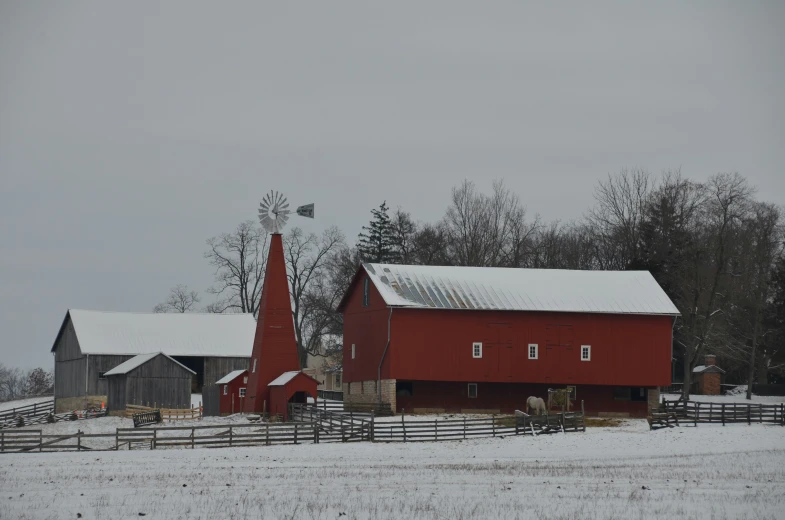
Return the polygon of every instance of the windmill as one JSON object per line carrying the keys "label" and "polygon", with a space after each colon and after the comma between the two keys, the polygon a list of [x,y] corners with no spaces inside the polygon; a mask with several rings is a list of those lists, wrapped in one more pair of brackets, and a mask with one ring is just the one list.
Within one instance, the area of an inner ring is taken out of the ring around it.
{"label": "windmill", "polygon": [[[258,212],[260,224],[270,233],[275,234],[279,234],[288,221],[290,212],[289,207],[289,203],[282,193],[272,190],[262,198]],[[314,218],[314,203],[301,206],[296,209],[296,214],[309,218]]]}
{"label": "windmill", "polygon": [[[289,219],[290,211],[288,201],[281,192],[271,191],[263,197],[258,210],[260,224],[272,235],[267,260],[252,353],[244,411],[248,413],[260,412],[279,413],[286,415],[288,403],[277,393],[271,394],[270,384],[285,374],[300,373],[300,364],[293,324],[291,303],[281,231]],[[307,218],[314,218],[314,203],[297,207],[296,213]],[[316,398],[316,382],[314,380],[307,385],[313,384],[313,393],[311,397]]]}

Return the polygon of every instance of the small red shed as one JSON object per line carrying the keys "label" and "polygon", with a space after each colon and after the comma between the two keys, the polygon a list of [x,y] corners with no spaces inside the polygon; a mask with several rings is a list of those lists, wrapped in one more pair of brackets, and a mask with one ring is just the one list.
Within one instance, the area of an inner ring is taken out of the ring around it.
{"label": "small red shed", "polygon": [[219,401],[219,411],[220,415],[227,415],[242,412],[245,399],[248,380],[248,369],[244,370],[236,370],[231,372],[216,382],[219,387],[220,400]]}
{"label": "small red shed", "polygon": [[306,403],[308,396],[312,397],[316,403],[318,381],[301,371],[289,371],[283,373],[276,379],[269,383],[270,407],[269,411],[271,415],[275,415],[279,414],[283,416],[284,420],[288,420],[288,403]]}

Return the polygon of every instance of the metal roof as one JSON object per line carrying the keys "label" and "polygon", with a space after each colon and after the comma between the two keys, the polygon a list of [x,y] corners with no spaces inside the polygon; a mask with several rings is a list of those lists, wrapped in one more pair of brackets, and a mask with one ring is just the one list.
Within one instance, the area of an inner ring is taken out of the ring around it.
{"label": "metal roof", "polygon": [[432,309],[495,310],[567,312],[660,315],[680,315],[679,311],[648,271],[592,271],[539,269],[437,266],[402,265],[366,263],[362,266],[388,306],[395,307]]}
{"label": "metal roof", "polygon": [[71,309],[69,313],[82,354],[131,355],[162,351],[171,356],[240,357],[251,357],[256,324],[252,314],[144,313],[95,311]]}
{"label": "metal roof", "polygon": [[154,352],[156,353],[142,354],[138,355],[122,363],[103,374],[107,376],[122,374],[126,374],[131,371],[158,356],[159,355],[163,355],[178,365],[195,375],[197,373],[162,352]]}
{"label": "metal roof", "polygon": [[286,384],[298,375],[302,373],[301,371],[288,371],[279,376],[267,385],[270,386],[282,386]]}
{"label": "metal roof", "polygon": [[217,385],[223,384],[227,384],[232,381],[243,373],[247,371],[247,369],[243,369],[237,370],[231,372],[214,383]]}

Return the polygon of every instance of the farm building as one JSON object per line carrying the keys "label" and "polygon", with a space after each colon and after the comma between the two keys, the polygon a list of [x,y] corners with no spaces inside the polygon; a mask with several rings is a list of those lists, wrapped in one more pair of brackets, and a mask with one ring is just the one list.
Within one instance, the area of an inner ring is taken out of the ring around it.
{"label": "farm building", "polygon": [[165,354],[159,352],[155,353],[137,355],[105,373],[108,388],[106,406],[109,412],[125,410],[127,404],[149,405],[165,408],[178,408],[182,409],[191,407],[191,381],[195,372]]}
{"label": "farm building", "polygon": [[642,417],[658,399],[659,387],[671,384],[672,328],[679,312],[649,272],[585,271],[364,264],[357,272],[338,307],[344,318],[343,385],[345,403],[389,402],[394,410],[423,411],[506,412],[524,408],[527,396],[547,397],[547,389],[570,386],[577,406],[583,399],[587,413]]}
{"label": "farm building", "polygon": [[706,355],[704,365],[695,366],[693,372],[695,379],[693,383],[694,389],[694,393],[706,395],[720,395],[721,391],[722,377],[725,371],[716,365],[716,356],[712,355]]}
{"label": "farm building", "polygon": [[67,312],[51,349],[55,359],[55,388],[54,393],[57,412],[97,406],[108,398],[106,372],[137,355],[153,352],[163,352],[193,371],[191,392],[200,392],[203,386],[213,384],[230,371],[248,368],[256,324],[251,314],[165,314],[89,311],[72,309]]}
{"label": "farm building", "polygon": [[317,389],[318,381],[305,373],[301,371],[290,371],[282,374],[268,385],[269,389],[270,407],[269,412],[273,415],[282,415],[284,420],[288,420],[288,405],[292,403],[306,404],[308,396],[313,398],[315,403],[317,400]]}
{"label": "farm building", "polygon": [[246,394],[248,379],[248,369],[234,370],[216,382],[216,384],[219,388],[219,415],[227,415],[243,411],[243,404]]}

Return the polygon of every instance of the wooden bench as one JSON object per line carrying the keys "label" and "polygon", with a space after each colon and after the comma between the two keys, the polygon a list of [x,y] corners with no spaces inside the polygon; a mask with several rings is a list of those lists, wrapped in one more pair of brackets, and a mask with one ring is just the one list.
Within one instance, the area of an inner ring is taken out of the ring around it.
{"label": "wooden bench", "polygon": [[673,427],[673,422],[677,426],[679,426],[678,418],[674,412],[661,411],[657,410],[651,410],[647,420],[651,430],[652,430],[664,427]]}
{"label": "wooden bench", "polygon": [[162,422],[162,418],[160,410],[154,410],[137,413],[132,415],[133,422],[135,428],[146,425],[160,423]]}

